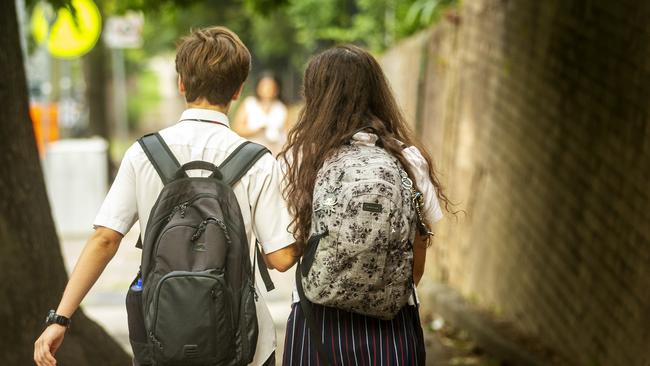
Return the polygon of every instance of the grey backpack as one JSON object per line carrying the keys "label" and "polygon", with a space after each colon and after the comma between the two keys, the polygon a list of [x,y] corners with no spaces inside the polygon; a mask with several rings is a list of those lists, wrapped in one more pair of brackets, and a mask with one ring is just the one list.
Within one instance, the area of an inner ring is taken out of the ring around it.
{"label": "grey backpack", "polygon": [[[203,161],[193,161],[181,166],[159,134],[149,134],[138,141],[164,183],[164,187],[151,211],[142,248],[141,271],[127,294],[127,307],[130,340],[136,360],[142,365],[246,365],[252,361],[258,336],[258,328],[255,305],[256,296],[253,269],[250,262],[248,241],[238,202],[231,188],[259,158],[268,152],[263,146],[247,142],[243,143],[218,167]],[[208,177],[188,177],[185,171],[193,169],[208,170],[214,172]],[[268,279],[268,272],[264,272],[262,278]]]}
{"label": "grey backpack", "polygon": [[413,291],[412,281],[413,259],[412,245],[416,231],[416,212],[413,204],[414,194],[411,181],[397,159],[381,147],[360,145],[345,145],[323,164],[317,175],[313,195],[313,209],[311,235],[298,272],[297,283],[301,299],[305,298],[311,302],[383,319],[392,319],[407,302]]}

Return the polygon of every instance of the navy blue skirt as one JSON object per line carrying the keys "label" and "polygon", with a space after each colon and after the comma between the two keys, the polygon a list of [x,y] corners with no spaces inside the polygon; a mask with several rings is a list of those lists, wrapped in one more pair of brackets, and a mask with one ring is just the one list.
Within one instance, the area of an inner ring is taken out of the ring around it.
{"label": "navy blue skirt", "polygon": [[[423,338],[417,307],[406,305],[393,320],[387,321],[341,310],[312,304],[315,322],[321,326],[317,331],[321,333],[325,351],[331,354],[331,366],[356,365],[360,366],[373,365],[383,366],[408,365],[425,365]],[[306,319],[299,303],[294,303],[287,325],[282,365],[287,366],[301,365],[308,366],[321,364],[317,358],[316,345],[312,341]]]}

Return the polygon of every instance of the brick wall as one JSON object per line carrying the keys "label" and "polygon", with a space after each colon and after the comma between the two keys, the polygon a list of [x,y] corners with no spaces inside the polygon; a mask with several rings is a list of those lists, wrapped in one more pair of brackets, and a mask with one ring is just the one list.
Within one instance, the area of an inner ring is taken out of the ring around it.
{"label": "brick wall", "polygon": [[650,1],[530,0],[470,0],[436,26],[383,55],[382,62],[407,115],[430,148],[450,195],[466,213],[445,220],[436,228],[437,239],[427,264],[428,278],[446,282],[499,317],[513,323],[521,332],[532,335],[575,365],[650,365]]}

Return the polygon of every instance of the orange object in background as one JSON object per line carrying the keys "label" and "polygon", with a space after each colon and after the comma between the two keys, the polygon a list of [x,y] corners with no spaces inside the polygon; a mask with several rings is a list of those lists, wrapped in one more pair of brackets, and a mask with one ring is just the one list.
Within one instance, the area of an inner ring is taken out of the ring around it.
{"label": "orange object in background", "polygon": [[39,103],[30,103],[29,109],[30,115],[33,125],[34,132],[39,153],[42,159],[44,152],[44,144],[47,142],[51,142],[59,139],[58,117],[58,105],[54,103],[47,105]]}

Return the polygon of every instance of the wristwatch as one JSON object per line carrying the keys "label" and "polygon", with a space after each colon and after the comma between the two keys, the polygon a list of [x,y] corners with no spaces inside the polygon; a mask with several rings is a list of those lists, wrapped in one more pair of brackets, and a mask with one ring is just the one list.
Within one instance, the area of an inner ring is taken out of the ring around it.
{"label": "wristwatch", "polygon": [[45,321],[46,325],[57,324],[61,325],[67,328],[70,326],[71,321],[72,320],[64,316],[56,314],[56,310],[50,310],[47,316]]}

